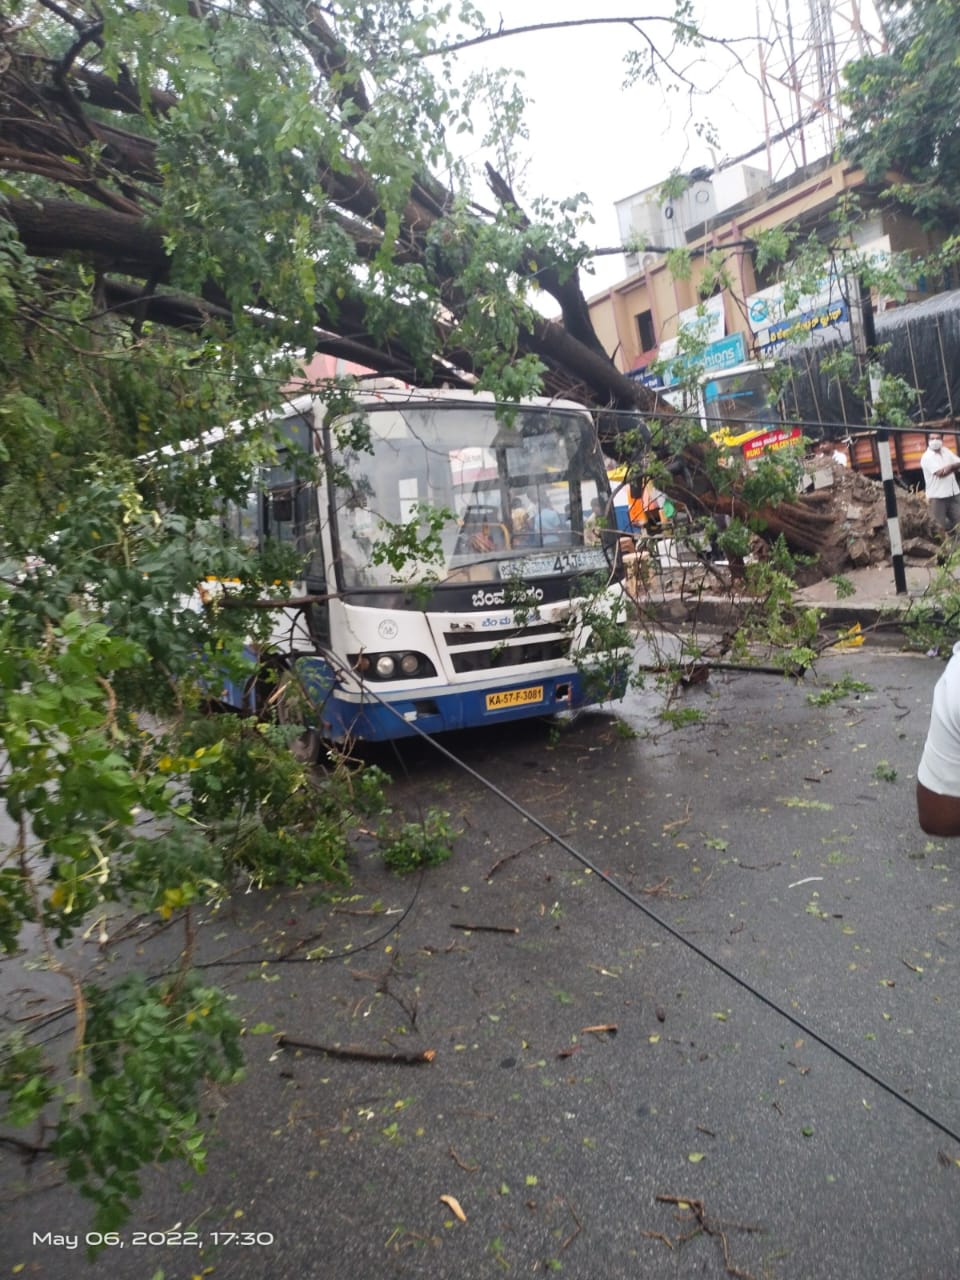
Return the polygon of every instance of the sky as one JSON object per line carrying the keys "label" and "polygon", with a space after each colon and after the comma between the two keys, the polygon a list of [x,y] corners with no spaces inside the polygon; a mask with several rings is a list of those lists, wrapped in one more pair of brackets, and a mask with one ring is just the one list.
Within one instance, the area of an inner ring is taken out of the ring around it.
{"label": "sky", "polygon": [[[729,53],[714,47],[680,50],[673,59],[705,91],[692,102],[687,93],[641,82],[624,89],[624,51],[644,48],[641,36],[622,25],[585,26],[511,37],[459,53],[457,64],[464,74],[477,68],[506,66],[523,70],[522,86],[530,101],[527,113],[530,136],[523,182],[525,198],[540,194],[559,200],[581,191],[589,195],[595,224],[582,233],[589,243],[608,246],[620,243],[614,202],[665,180],[673,170],[705,165],[711,168],[765,141],[765,108],[772,133],[796,111],[796,98],[779,89],[776,107],[765,101],[760,85],[759,26],[770,71],[787,68],[785,16],[789,7],[795,41],[811,31],[809,0],[731,0],[725,5],[694,3],[702,31],[710,35],[737,40],[735,47],[745,66],[739,69]],[[672,14],[673,0],[544,0],[478,0],[492,27],[637,14]],[[626,271],[620,255],[595,260],[595,276],[584,275],[583,286],[588,296],[624,278]],[[854,7],[853,0],[832,0],[833,32],[838,48],[853,48],[847,16]],[[717,131],[719,146],[713,149],[694,129],[694,120],[709,120]],[[667,25],[648,23],[643,28],[666,50],[669,40]],[[782,150],[773,154],[775,178],[796,167]],[[869,0],[859,0],[868,30],[875,21]],[[809,134],[809,149],[823,155],[826,145]],[[765,150],[748,162],[766,168]],[[782,35],[783,45],[768,42]],[[478,150],[470,158],[483,160]]]}

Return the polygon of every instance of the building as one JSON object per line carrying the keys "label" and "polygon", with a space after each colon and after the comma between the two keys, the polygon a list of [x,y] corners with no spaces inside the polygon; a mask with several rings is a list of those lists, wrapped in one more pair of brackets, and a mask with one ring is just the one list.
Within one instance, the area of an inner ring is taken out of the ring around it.
{"label": "building", "polygon": [[665,197],[660,186],[647,189],[615,202],[621,242],[626,247],[625,264],[629,274],[639,273],[662,257],[662,252],[648,248],[632,251],[628,246],[658,246],[671,249],[684,247],[688,230],[713,218],[719,213],[771,185],[766,170],[740,164],[711,174],[703,170],[696,170],[689,174],[686,189],[674,196]]}
{"label": "building", "polygon": [[[856,196],[858,212],[851,245],[863,254],[928,254],[946,237],[924,229],[914,217],[892,204],[879,184],[869,184],[861,168],[827,157],[775,183],[767,183],[763,171],[746,167],[713,177],[701,170],[693,173],[686,191],[667,201],[650,191],[638,193],[616,204],[632,272],[623,282],[587,300],[597,336],[620,369],[659,386],[671,384],[670,365],[664,378],[642,372],[655,362],[672,359],[682,330],[694,328],[707,346],[702,358],[706,369],[717,371],[780,350],[796,325],[819,332],[840,332],[848,321],[842,281],[829,269],[827,244],[836,237],[835,213]],[[777,277],[781,264],[762,272],[755,259],[756,235],[781,227],[815,235],[824,241],[824,274],[816,289],[804,297],[787,300]],[[918,280],[907,294],[909,302],[951,286],[951,281]],[[684,248],[691,264],[688,279],[671,274],[667,252]],[[727,284],[702,299],[700,286],[721,265]],[[892,299],[874,297],[878,312],[893,304]]]}

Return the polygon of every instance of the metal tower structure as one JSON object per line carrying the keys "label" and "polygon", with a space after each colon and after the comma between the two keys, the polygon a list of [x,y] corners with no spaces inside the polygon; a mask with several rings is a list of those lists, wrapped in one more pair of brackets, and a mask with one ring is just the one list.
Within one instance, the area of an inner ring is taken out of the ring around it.
{"label": "metal tower structure", "polygon": [[881,22],[871,0],[757,0],[757,27],[767,167],[770,178],[775,179],[835,150],[843,124],[839,95],[842,84],[842,67],[859,57],[877,55],[885,49]]}

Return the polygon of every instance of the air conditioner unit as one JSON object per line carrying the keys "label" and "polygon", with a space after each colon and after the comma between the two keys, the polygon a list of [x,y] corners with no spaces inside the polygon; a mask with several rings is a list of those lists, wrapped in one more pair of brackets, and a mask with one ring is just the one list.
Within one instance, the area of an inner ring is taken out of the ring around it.
{"label": "air conditioner unit", "polygon": [[645,272],[662,260],[663,255],[653,252],[644,252],[640,258],[640,269]]}

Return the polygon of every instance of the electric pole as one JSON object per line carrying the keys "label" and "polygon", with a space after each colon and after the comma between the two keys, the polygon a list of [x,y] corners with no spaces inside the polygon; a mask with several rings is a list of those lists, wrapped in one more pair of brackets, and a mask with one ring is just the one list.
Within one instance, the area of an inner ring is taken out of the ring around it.
{"label": "electric pole", "polygon": [[[848,303],[853,349],[868,377],[868,387],[866,399],[869,419],[874,417],[874,407],[879,396],[882,369],[877,360],[873,304],[869,286],[861,276],[851,275],[847,279]],[[907,589],[902,540],[898,513],[896,490],[890,453],[889,432],[886,426],[876,424],[876,440],[883,486],[890,548],[897,594],[907,594]]]}

